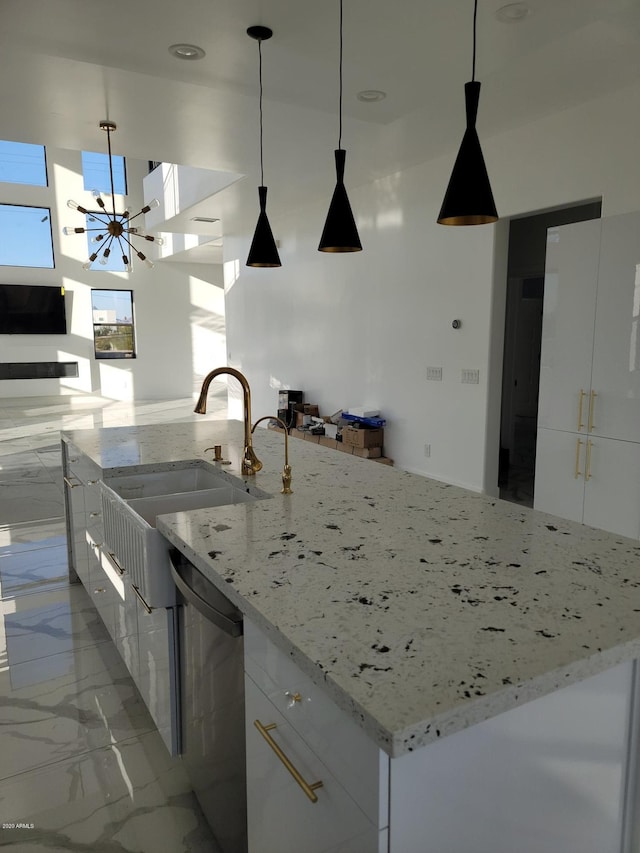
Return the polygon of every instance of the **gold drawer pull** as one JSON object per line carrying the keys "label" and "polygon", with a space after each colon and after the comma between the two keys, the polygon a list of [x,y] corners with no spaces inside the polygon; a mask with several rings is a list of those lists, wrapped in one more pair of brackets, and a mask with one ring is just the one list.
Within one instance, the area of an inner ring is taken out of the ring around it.
{"label": "gold drawer pull", "polygon": [[586,450],[586,468],[585,479],[590,480],[592,476],[591,473],[591,458],[593,443],[588,439]]}
{"label": "gold drawer pull", "polygon": [[120,575],[125,574],[125,570],[121,565],[113,552],[108,552],[108,555],[111,561],[114,565]]}
{"label": "gold drawer pull", "polygon": [[312,803],[316,803],[318,798],[314,791],[319,788],[323,787],[323,782],[319,781],[309,784],[304,779],[282,750],[272,738],[269,732],[277,727],[275,723],[270,723],[264,726],[259,720],[255,720],[254,725],[298,784]]}
{"label": "gold drawer pull", "polygon": [[575,477],[576,479],[580,476],[582,472],[580,472],[579,467],[580,449],[584,442],[577,438],[576,448],[575,465]]}
{"label": "gold drawer pull", "polygon": [[598,395],[595,391],[591,391],[590,394],[589,412],[588,431],[592,432],[595,427],[593,422],[594,416],[594,409],[595,399]]}
{"label": "gold drawer pull", "polygon": [[82,485],[82,483],[81,482],[75,483],[71,482],[71,481],[67,476],[63,476],[63,480],[70,488],[74,488]]}
{"label": "gold drawer pull", "polygon": [[578,418],[578,423],[577,430],[580,431],[585,425],[582,420],[583,410],[583,402],[585,395],[584,389],[580,389],[579,395]]}
{"label": "gold drawer pull", "polygon": [[149,606],[141,594],[138,587],[132,583],[131,586],[138,599],[139,599],[147,613],[150,614],[153,612],[153,608]]}

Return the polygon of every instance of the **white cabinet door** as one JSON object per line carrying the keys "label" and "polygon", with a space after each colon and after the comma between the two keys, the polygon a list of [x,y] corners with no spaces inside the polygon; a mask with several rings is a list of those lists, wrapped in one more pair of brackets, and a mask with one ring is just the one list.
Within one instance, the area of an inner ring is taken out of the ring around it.
{"label": "white cabinet door", "polygon": [[390,853],[587,853],[620,853],[627,763],[630,700],[632,688],[632,663],[624,663],[605,672],[494,717],[391,762]]}
{"label": "white cabinet door", "polygon": [[[245,676],[248,848],[250,853],[355,853],[378,850],[379,832],[315,754],[250,678]],[[317,802],[311,802],[280,759],[254,725],[256,719],[264,726],[276,725],[268,734],[309,784],[321,781],[323,786],[316,789]]]}
{"label": "white cabinet door", "polygon": [[[547,243],[539,397],[538,426],[568,431],[586,431],[588,401],[591,379],[591,366],[601,224],[601,220],[591,220],[548,230]],[[582,398],[582,419],[579,419],[582,389],[587,398]],[[578,430],[580,422],[585,425]]]}
{"label": "white cabinet door", "polygon": [[584,477],[588,436],[580,434],[548,429],[539,429],[537,435],[535,482],[534,487],[534,508],[560,517],[579,522],[583,521],[583,511],[585,487]]}
{"label": "white cabinet door", "polygon": [[138,638],[138,675],[136,684],[165,744],[172,755],[178,754],[177,676],[175,656],[175,608],[151,608],[151,612],[138,598],[137,616]]}
{"label": "white cabinet door", "polygon": [[584,492],[584,505],[583,522],[591,526],[636,539],[640,537],[640,444],[602,438],[592,435],[588,439],[585,466],[586,485]]}
{"label": "white cabinet door", "polygon": [[593,434],[640,443],[640,213],[603,219],[597,297],[592,376],[592,389],[597,395],[593,401]]}

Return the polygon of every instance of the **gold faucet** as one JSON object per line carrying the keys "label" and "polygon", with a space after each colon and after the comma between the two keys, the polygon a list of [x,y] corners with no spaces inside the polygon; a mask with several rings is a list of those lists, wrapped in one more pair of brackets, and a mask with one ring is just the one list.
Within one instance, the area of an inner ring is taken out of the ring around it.
{"label": "gold faucet", "polygon": [[241,469],[243,475],[252,475],[262,469],[262,463],[256,456],[252,446],[251,413],[251,395],[249,383],[244,375],[239,371],[233,368],[224,366],[212,370],[204,379],[199,397],[194,412],[201,414],[206,413],[207,397],[209,387],[212,380],[222,374],[227,374],[237,378],[243,388],[244,449]]}
{"label": "gold faucet", "polygon": [[270,420],[277,421],[283,430],[285,438],[285,462],[282,475],[283,486],[281,490],[281,494],[292,494],[291,486],[292,474],[292,470],[288,458],[288,431],[286,426],[280,418],[273,416],[265,416],[258,419],[253,425],[250,432],[253,433],[257,425],[264,420]]}

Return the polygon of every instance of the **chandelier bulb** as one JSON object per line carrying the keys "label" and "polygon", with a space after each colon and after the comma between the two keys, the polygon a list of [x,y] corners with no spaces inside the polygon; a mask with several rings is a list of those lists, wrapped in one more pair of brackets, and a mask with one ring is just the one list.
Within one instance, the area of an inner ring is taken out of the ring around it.
{"label": "chandelier bulb", "polygon": [[67,226],[63,228],[63,235],[69,236],[75,234],[84,233],[85,229],[80,227],[76,228]]}
{"label": "chandelier bulb", "polygon": [[90,242],[93,243],[97,243],[101,242],[104,238],[104,235],[100,234],[92,237]]}
{"label": "chandelier bulb", "polygon": [[70,199],[67,202],[67,206],[72,209],[84,214],[88,212],[85,208],[78,204],[74,200]]}

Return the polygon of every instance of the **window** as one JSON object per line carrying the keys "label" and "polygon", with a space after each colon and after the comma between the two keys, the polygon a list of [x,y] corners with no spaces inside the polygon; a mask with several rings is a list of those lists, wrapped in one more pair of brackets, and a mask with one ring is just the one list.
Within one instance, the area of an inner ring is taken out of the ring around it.
{"label": "window", "polygon": [[44,146],[32,144],[6,141],[0,141],[0,181],[4,182],[25,184],[37,186],[47,186],[47,176],[45,152]]}
{"label": "window", "polygon": [[95,357],[101,359],[135,358],[134,322],[133,317],[133,292],[129,290],[101,290],[93,289],[92,294],[92,306],[94,337],[94,349]]}
{"label": "window", "polygon": [[54,262],[50,212],[48,208],[4,204],[0,204],[0,233],[3,237],[0,241],[0,266],[8,266],[54,268]]}
{"label": "window", "polygon": [[[82,168],[85,190],[90,192],[95,190],[107,194],[111,194],[111,189],[109,169],[109,159],[107,154],[88,152],[82,152]],[[114,189],[115,194],[126,195],[126,181],[124,157],[112,155]]]}

